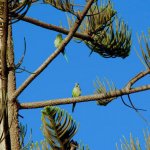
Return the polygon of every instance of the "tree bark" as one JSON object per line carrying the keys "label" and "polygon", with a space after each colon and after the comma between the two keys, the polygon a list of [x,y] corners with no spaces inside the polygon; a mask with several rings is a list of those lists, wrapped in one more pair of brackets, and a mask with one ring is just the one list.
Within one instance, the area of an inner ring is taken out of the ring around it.
{"label": "tree bark", "polygon": [[19,150],[20,148],[19,138],[18,121],[18,114],[17,101],[14,100],[13,102],[9,101],[16,88],[15,72],[14,68],[14,54],[13,50],[12,35],[11,26],[10,24],[8,28],[8,21],[9,23],[8,16],[8,0],[1,0],[0,3],[0,107],[0,111],[2,118],[0,125],[0,140],[1,138],[0,145],[0,150]]}
{"label": "tree bark", "polygon": [[6,0],[1,0],[0,3],[0,89],[0,99],[2,119],[0,125],[0,135],[1,137],[0,150],[9,150],[11,149],[10,144],[9,130],[8,125],[8,113],[7,104],[8,100],[7,93],[7,85],[8,81],[7,70],[7,55],[6,57],[7,50],[7,46],[8,28],[8,1]]}
{"label": "tree bark", "polygon": [[10,133],[11,145],[11,150],[20,150],[19,134],[18,115],[18,104],[17,100],[13,101],[9,101],[11,98],[16,89],[16,81],[15,72],[14,55],[14,51],[12,35],[12,31],[11,26],[9,26],[8,31],[8,50],[7,54],[8,58],[8,65],[9,71],[8,76],[8,119],[10,130],[9,129]]}

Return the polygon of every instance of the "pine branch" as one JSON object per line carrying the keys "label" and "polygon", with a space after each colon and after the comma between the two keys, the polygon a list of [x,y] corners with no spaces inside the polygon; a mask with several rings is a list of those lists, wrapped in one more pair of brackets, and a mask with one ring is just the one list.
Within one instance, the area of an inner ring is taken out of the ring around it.
{"label": "pine branch", "polygon": [[[101,93],[106,94],[108,92],[110,92],[116,90],[116,88],[113,82],[111,82],[107,79],[105,77],[105,80],[103,82],[101,81],[97,78],[98,79],[94,82],[94,86],[96,89],[97,90],[93,93],[98,94],[103,94]],[[113,98],[106,99],[102,101],[97,101],[97,105],[101,105],[105,106],[114,99],[117,97],[111,97]]]}
{"label": "pine branch", "polygon": [[76,12],[74,10],[74,5],[75,5],[72,0],[44,0],[42,1],[46,4],[50,4],[49,5],[54,7],[59,10],[66,12],[72,13],[72,14],[76,15]]}
{"label": "pine branch", "polygon": [[[128,26],[121,20],[115,19],[116,22],[114,26],[113,24],[114,20],[114,15],[115,15],[113,10],[111,10],[111,17],[107,17],[108,21],[105,22],[105,15],[103,15],[103,10],[99,12],[97,9],[99,13],[97,17],[99,17],[102,19],[96,18],[96,19],[92,17],[96,17],[95,14],[92,14],[94,15],[89,17],[94,19],[92,20],[101,20],[100,22],[96,22],[92,23],[95,25],[90,25],[92,21],[86,18],[84,20],[79,28],[79,32],[73,36],[80,40],[85,42],[86,45],[91,49],[91,53],[95,52],[106,58],[110,58],[120,57],[124,58],[128,56],[129,56],[130,52],[131,44],[131,32],[132,31],[128,30]],[[26,16],[22,18],[22,20],[33,24],[47,29],[52,30],[66,34],[69,32],[68,30],[60,27],[45,23],[35,19]],[[72,22],[70,19],[71,23],[68,25],[72,27],[75,21],[74,22],[74,18]],[[108,12],[108,16],[110,15]]]}
{"label": "pine branch", "polygon": [[[141,52],[142,52],[143,58],[147,67],[150,68],[150,32],[148,32],[148,36],[146,37],[143,32],[141,36],[138,36],[138,40]],[[142,44],[144,41],[144,49]],[[145,50],[144,50],[145,47],[146,51],[145,53]]]}
{"label": "pine branch", "polygon": [[146,70],[145,72],[141,72],[129,81],[127,85],[124,87],[127,89],[131,89],[131,87],[134,83],[135,85],[135,81],[136,82],[145,76],[149,74],[150,74],[150,69]]}
{"label": "pine branch", "polygon": [[19,104],[19,109],[28,109],[41,108],[47,106],[53,106],[67,104],[77,103],[82,102],[95,101],[99,100],[99,101],[101,100],[102,101],[109,98],[123,96],[121,95],[126,95],[139,92],[143,91],[148,90],[150,89],[150,84],[148,85],[142,86],[130,89],[131,90],[127,90],[123,88],[123,89],[112,91],[105,94],[96,94],[92,95],[82,96],[75,98],[65,98],[59,99],[45,100],[37,102],[23,103]]}
{"label": "pine branch", "polygon": [[94,0],[89,0],[83,11],[79,17],[77,18],[75,23],[73,27],[69,32],[67,37],[66,37],[62,43],[62,45],[51,54],[45,61],[34,73],[35,74],[31,74],[24,82],[16,91],[12,97],[11,101],[14,101],[22,92],[39,74],[55,59],[63,49],[69,42],[79,27],[82,21],[87,13],[89,9],[93,3]]}
{"label": "pine branch", "polygon": [[139,92],[143,91],[148,90],[150,89],[150,83],[149,85],[139,86],[141,87],[131,88],[131,87],[134,83],[146,75],[150,73],[150,70],[148,70],[140,73],[134,77],[130,80],[129,81],[124,88],[117,90],[112,90],[108,92],[100,94],[96,94],[92,95],[82,96],[74,98],[64,98],[60,99],[46,100],[36,102],[24,103],[19,104],[19,109],[26,109],[41,108],[47,106],[51,106],[67,104],[77,103],[81,102],[96,101],[101,101],[101,103],[108,103],[108,100],[110,100],[109,102],[113,101],[114,99],[112,98],[125,95],[129,95],[130,94]]}
{"label": "pine branch", "polygon": [[[49,107],[45,107],[42,111],[42,119],[41,117],[42,123],[42,128],[41,128],[45,138],[48,144],[51,146],[52,150],[57,150],[55,149],[64,150],[69,150],[71,142],[73,145],[72,139],[76,133],[78,129],[78,126],[75,120],[73,120],[72,116],[66,111],[57,107],[47,106]],[[74,144],[77,148],[77,143],[75,144],[74,142]]]}
{"label": "pine branch", "polygon": [[[37,20],[36,19],[25,16],[22,18],[21,19],[21,20],[32,24],[46,29],[51,30],[62,33],[67,35],[69,32],[70,31],[62,27],[57,26],[50,24],[48,24],[44,22]],[[74,35],[74,37],[84,40],[93,41],[92,37],[87,34],[83,34],[83,33],[76,32]],[[16,15],[20,16],[20,14],[18,14]]]}

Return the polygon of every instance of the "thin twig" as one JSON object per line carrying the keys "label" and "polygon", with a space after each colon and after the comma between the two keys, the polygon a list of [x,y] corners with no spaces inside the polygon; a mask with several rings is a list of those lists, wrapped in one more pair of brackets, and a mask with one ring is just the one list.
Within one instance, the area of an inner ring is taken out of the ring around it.
{"label": "thin twig", "polygon": [[[74,98],[64,98],[60,99],[46,100],[38,102],[25,103],[21,103],[19,107],[19,109],[30,109],[41,108],[47,106],[51,106],[67,104],[77,103],[82,102],[95,101],[99,100],[102,101],[109,98],[116,97],[124,95],[128,95],[129,94],[143,91],[148,90],[150,89],[150,85],[146,85],[144,86],[138,87],[127,90],[123,88],[123,89],[111,91],[112,92],[108,92],[105,94],[98,94],[83,96],[78,97]],[[111,101],[114,99],[109,100]]]}
{"label": "thin twig", "polygon": [[134,106],[128,93],[128,98],[131,105],[131,106],[127,104],[124,100],[122,96],[121,95],[121,99],[124,105],[136,111],[137,113],[139,110],[143,111],[147,111],[144,109],[139,109]]}
{"label": "thin twig", "polygon": [[132,102],[132,101],[129,94],[128,93],[128,98],[131,105],[133,109],[137,112],[139,111],[137,110],[147,111],[144,109],[140,109],[136,108]]}
{"label": "thin twig", "polygon": [[122,96],[120,96],[122,101],[124,105],[132,109],[134,108],[132,107],[125,102]]}
{"label": "thin twig", "polygon": [[77,18],[75,22],[73,27],[70,30],[67,37],[64,39],[60,47],[54,51],[55,52],[51,54],[45,61],[34,73],[33,75],[32,73],[16,91],[13,95],[11,99],[11,101],[15,100],[20,94],[34,79],[49,65],[58,55],[64,48],[69,42],[79,27],[86,14],[93,3],[94,0],[89,0],[83,11],[79,17],[80,19]]}
{"label": "thin twig", "polygon": [[131,105],[135,111],[144,122],[149,126],[150,126],[150,124],[148,120],[139,112],[139,110],[146,111],[145,109],[139,109],[135,108],[135,107],[132,102],[130,97],[128,93],[128,98]]}

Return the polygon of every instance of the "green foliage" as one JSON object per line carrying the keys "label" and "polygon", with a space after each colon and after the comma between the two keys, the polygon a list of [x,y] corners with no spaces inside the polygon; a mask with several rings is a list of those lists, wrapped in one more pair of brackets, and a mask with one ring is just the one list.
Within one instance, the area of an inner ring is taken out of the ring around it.
{"label": "green foliage", "polygon": [[50,150],[49,144],[48,144],[46,140],[41,141],[40,143],[36,142],[37,143],[32,143],[30,147],[30,150]]}
{"label": "green foliage", "polygon": [[[142,148],[140,144],[140,142],[138,138],[134,139],[132,136],[132,134],[130,134],[130,139],[129,143],[128,140],[124,137],[123,136],[123,141],[121,141],[121,144],[119,148],[117,144],[116,146],[116,149],[119,150],[142,150]],[[150,135],[148,131],[146,132],[144,132],[145,146],[145,148],[143,149],[150,150]]]}
{"label": "green foliage", "polygon": [[[140,143],[139,145],[139,140],[138,139],[134,140],[131,134],[130,137],[130,141],[129,143],[125,137],[123,137],[123,140],[125,141],[121,141],[121,150],[141,150]],[[117,150],[119,150],[118,146],[117,145]]]}
{"label": "green foliage", "polygon": [[[52,150],[49,146],[49,145],[46,140],[47,139],[44,140],[39,143],[40,142],[33,143],[31,144],[30,149],[31,150]],[[87,144],[85,147],[81,142],[77,148],[76,142],[75,145],[71,140],[71,144],[69,145],[73,145],[71,146],[76,148],[73,150],[90,150]],[[71,149],[72,148],[68,149],[71,150]]]}
{"label": "green foliage", "polygon": [[43,133],[49,145],[51,146],[52,150],[57,149],[65,150],[69,148],[71,141],[72,137],[74,136],[77,131],[77,127],[76,123],[71,116],[66,111],[61,109],[57,107],[47,106],[49,107],[45,107],[42,111],[42,124],[43,122],[42,129]]}
{"label": "green foliage", "polygon": [[90,150],[87,144],[85,147],[82,143],[81,144],[80,142],[79,149],[80,150]]}
{"label": "green foliage", "polygon": [[[100,6],[98,6],[98,2],[96,1],[95,1],[92,6],[89,10],[88,13],[80,26],[78,31],[83,34],[87,34],[92,38],[88,40],[80,39],[79,40],[83,41],[91,50],[91,55],[93,51],[97,53],[101,56],[107,58],[121,57],[122,58],[129,56],[131,45],[131,32],[132,31],[128,30],[128,26],[121,20],[118,20],[116,11],[113,9],[113,5],[109,0],[105,5],[102,1]],[[72,27],[75,21],[75,17],[79,17],[80,13],[80,9],[77,10],[79,11],[75,11],[74,8],[75,4],[74,4],[73,0],[44,0],[44,4],[49,4],[58,9],[62,11],[68,12],[72,14],[71,17],[67,16],[69,27],[70,28]]]}
{"label": "green foliage", "polygon": [[150,135],[148,131],[148,130],[145,132],[144,133],[145,145],[146,150],[150,150]]}
{"label": "green foliage", "polygon": [[63,150],[89,150],[89,147],[86,145],[85,147],[81,142],[78,146],[78,143],[72,140],[72,138],[76,132],[77,130],[77,126],[75,122],[69,114],[65,111],[57,107],[47,106],[49,107],[45,107],[42,111],[42,124],[43,122],[42,128],[43,134],[44,132],[45,139],[39,143],[40,142],[32,143],[30,146],[30,150],[58,150],[56,149]]}
{"label": "green foliage", "polygon": [[81,27],[80,28],[80,32],[85,33],[91,35],[97,34],[102,31],[103,31],[105,27],[107,27],[111,24],[112,20],[112,18],[116,15],[116,11],[113,8],[112,3],[109,2],[107,5],[101,4],[99,7],[97,3],[96,4],[95,2],[89,10],[87,16],[83,22]]}
{"label": "green foliage", "polygon": [[20,123],[19,124],[19,130],[20,140],[20,144],[23,149],[24,146],[24,141],[27,131],[27,126],[25,126]]}
{"label": "green foliage", "polygon": [[19,123],[19,130],[20,142],[21,150],[28,150],[29,148],[32,143],[32,132],[31,132],[29,140],[27,144],[24,144],[25,137],[27,132],[27,126],[22,125],[22,123]]}
{"label": "green foliage", "polygon": [[[138,37],[138,40],[142,54],[146,65],[147,65],[148,68],[150,68],[150,44],[149,46],[150,38],[150,29],[148,32],[148,36],[146,37],[143,32],[142,35]],[[143,41],[144,43],[144,48],[143,47]],[[146,49],[146,53],[145,50],[143,50]]]}
{"label": "green foliage", "polygon": [[[87,15],[81,25],[79,29],[79,32],[90,35],[92,39],[88,40],[84,40],[80,39],[82,41],[91,49],[91,53],[94,52],[98,53],[101,56],[107,58],[112,58],[119,57],[124,58],[128,56],[129,56],[131,45],[131,31],[129,30],[127,25],[121,20],[119,21],[117,17],[116,16],[116,12],[113,8],[113,4],[109,1],[108,4],[102,4],[99,8],[98,3],[94,3],[90,9],[89,10]],[[73,25],[75,20],[73,16],[68,18],[68,22],[70,29]]]}
{"label": "green foliage", "polygon": [[[94,81],[94,86],[96,90],[95,93],[96,94],[105,94],[110,91],[114,91],[116,89],[114,83],[109,81],[106,79],[105,78],[104,82],[102,82],[97,78],[95,82]],[[97,104],[100,105],[106,106],[106,105],[114,99],[117,97],[113,97],[115,98],[109,98],[97,101]]]}
{"label": "green foliage", "polygon": [[73,1],[71,0],[43,0],[44,3],[49,4],[54,7],[62,11],[73,13],[74,13],[73,5]]}

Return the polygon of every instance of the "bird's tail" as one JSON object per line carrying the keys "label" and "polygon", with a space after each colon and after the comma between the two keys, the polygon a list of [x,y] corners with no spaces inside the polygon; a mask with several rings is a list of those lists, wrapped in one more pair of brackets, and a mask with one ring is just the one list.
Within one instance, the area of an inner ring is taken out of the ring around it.
{"label": "bird's tail", "polygon": [[69,62],[67,57],[66,53],[63,53],[63,55],[67,63]]}
{"label": "bird's tail", "polygon": [[73,113],[76,105],[76,104],[77,103],[73,103],[72,110]]}

